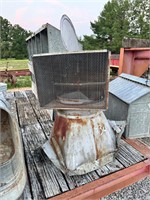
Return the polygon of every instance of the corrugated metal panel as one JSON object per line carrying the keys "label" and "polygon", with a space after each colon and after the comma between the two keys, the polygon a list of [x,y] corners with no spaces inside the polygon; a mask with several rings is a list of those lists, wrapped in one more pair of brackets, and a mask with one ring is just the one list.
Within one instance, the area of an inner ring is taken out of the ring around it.
{"label": "corrugated metal panel", "polygon": [[138,78],[137,76],[137,80],[135,76],[124,74],[123,74],[114,80],[110,82],[109,87],[109,92],[117,97],[128,104],[132,103],[133,102],[146,94],[148,94],[150,91],[150,87],[143,84],[146,79]]}
{"label": "corrugated metal panel", "polygon": [[150,86],[150,80],[146,79],[147,78],[142,78],[128,74],[123,73],[119,76],[123,78],[134,82],[140,84],[147,86]]}

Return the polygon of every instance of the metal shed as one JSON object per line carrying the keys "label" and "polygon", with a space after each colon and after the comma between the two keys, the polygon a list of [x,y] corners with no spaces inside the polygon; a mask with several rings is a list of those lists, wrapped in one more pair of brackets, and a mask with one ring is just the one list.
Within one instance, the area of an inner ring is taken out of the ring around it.
{"label": "metal shed", "polygon": [[48,24],[45,24],[39,29],[29,37],[26,39],[27,43],[27,47],[29,56],[29,60],[32,60],[32,56],[33,54],[48,53],[58,52],[62,52],[66,51],[66,50],[63,44],[61,39],[60,30],[51,25],[47,23]]}
{"label": "metal shed", "polygon": [[58,52],[65,52],[66,50],[62,42],[61,37],[60,30],[51,25],[47,23],[48,24],[41,25],[43,26],[26,39],[27,45],[28,54],[29,60],[28,66],[31,73],[32,81],[32,89],[33,93],[37,96],[37,93],[35,79],[33,67],[32,62],[32,56],[35,54],[49,53]]}
{"label": "metal shed", "polygon": [[119,77],[109,83],[109,105],[108,109],[105,113],[106,117],[111,120],[117,120],[115,121],[126,120],[127,124],[126,129],[124,135],[127,138],[133,138],[150,137],[150,80],[123,73]]}

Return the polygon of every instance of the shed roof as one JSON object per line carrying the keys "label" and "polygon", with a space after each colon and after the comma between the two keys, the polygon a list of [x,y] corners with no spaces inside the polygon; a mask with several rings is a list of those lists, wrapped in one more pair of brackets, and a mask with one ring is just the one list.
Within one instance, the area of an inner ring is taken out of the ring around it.
{"label": "shed roof", "polygon": [[142,78],[127,74],[124,73],[119,76],[119,77],[114,80],[110,82],[109,87],[109,92],[128,104],[129,104],[135,101],[141,97],[149,93],[150,93],[150,80],[148,80],[144,78]]}

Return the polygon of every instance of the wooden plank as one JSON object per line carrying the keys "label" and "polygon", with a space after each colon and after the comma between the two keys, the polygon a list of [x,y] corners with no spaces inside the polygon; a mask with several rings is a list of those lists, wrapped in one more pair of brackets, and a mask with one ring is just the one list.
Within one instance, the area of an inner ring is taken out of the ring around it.
{"label": "wooden plank", "polygon": [[109,172],[109,169],[105,166],[101,167],[100,169],[96,170],[96,171],[100,177],[102,177],[108,174],[109,174],[110,170]]}
{"label": "wooden plank", "polygon": [[[37,153],[38,147],[40,146],[39,144],[43,143],[43,140],[41,139],[42,135],[40,138],[37,136],[36,136],[36,132],[35,132],[33,127],[26,127],[22,128],[22,132],[25,150],[26,150],[26,160],[28,161],[27,163],[29,176],[30,178],[32,191],[34,198],[38,197],[35,195],[39,194],[39,191],[41,191],[46,198],[47,191],[48,192],[48,196],[53,196],[54,194],[52,190],[53,184],[49,183],[47,179],[47,170],[45,170],[45,166],[43,163],[43,157],[41,157],[41,154],[37,154],[40,152]],[[37,127],[39,128],[38,124],[35,129],[36,130],[37,130],[39,134],[37,134],[38,135],[42,132],[36,129]],[[51,184],[49,188],[47,190],[48,184]],[[58,194],[59,192],[55,193]],[[44,139],[44,136],[43,137]]]}
{"label": "wooden plank", "polygon": [[32,106],[38,120],[40,122],[51,120],[50,117],[50,116],[46,109],[41,108],[38,101],[35,96],[31,91],[27,91],[26,94],[30,102],[30,103]]}
{"label": "wooden plank", "polygon": [[74,175],[76,176],[72,176],[72,178],[74,182],[77,187],[87,184],[87,183],[91,182],[91,178],[86,175]]}
{"label": "wooden plank", "polygon": [[[144,156],[140,151],[136,149],[132,146],[125,141],[127,140],[121,140],[121,145],[122,143],[121,147],[122,147],[126,146],[124,147],[129,150],[133,155],[134,152],[134,156],[138,159],[142,159],[141,160],[145,157]],[[138,161],[138,160],[137,159],[137,161]]]}
{"label": "wooden plank", "polygon": [[131,162],[122,155],[123,154],[118,154],[116,158],[124,167],[128,167],[132,165],[132,163],[129,163]]}
{"label": "wooden plank", "polygon": [[145,160],[145,158],[141,153],[125,142],[126,141],[121,140],[120,142],[120,146],[117,153],[116,158],[116,159],[126,167],[128,167],[132,165],[137,163],[138,162]]}
{"label": "wooden plank", "polygon": [[40,122],[40,124],[47,139],[49,139],[53,129],[53,122],[49,120],[47,121]]}
{"label": "wooden plank", "polygon": [[68,174],[64,174],[64,177],[68,185],[68,188],[71,190],[75,188],[76,186],[71,176],[67,175]]}
{"label": "wooden plank", "polygon": [[69,190],[68,183],[67,185],[66,180],[63,175],[63,174],[60,170],[56,168],[54,164],[53,164],[46,155],[45,157],[45,153],[42,151],[43,152],[43,156],[45,159],[46,164],[48,168],[50,168],[52,174],[54,174],[56,181],[57,179],[58,184],[60,187],[61,192],[64,192]]}
{"label": "wooden plank", "polygon": [[88,174],[88,175],[91,179],[92,181],[97,179],[100,178],[100,177],[96,171],[96,170],[89,173]]}
{"label": "wooden plank", "polygon": [[24,91],[20,92],[22,91],[19,91],[15,92],[15,93],[17,108],[18,115],[20,126],[22,127],[29,124],[33,124],[37,123],[37,120],[30,103],[26,94]]}
{"label": "wooden plank", "polygon": [[43,191],[43,190],[39,176],[35,163],[33,157],[30,152],[26,150],[25,153],[26,160],[27,166],[27,170],[30,183],[32,198],[35,199],[45,199],[45,195]]}
{"label": "wooden plank", "polygon": [[149,146],[137,139],[125,139],[126,142],[130,145],[131,145],[146,157],[149,158],[150,158],[150,146]]}
{"label": "wooden plank", "polygon": [[110,173],[111,173],[121,170],[119,169],[123,169],[125,167],[116,159],[114,159],[114,161],[104,166],[97,170],[96,171],[100,177],[103,177],[109,174]]}
{"label": "wooden plank", "polygon": [[106,166],[109,170],[109,173],[113,173],[120,170],[124,168],[124,167],[116,158],[114,161],[106,165]]}
{"label": "wooden plank", "polygon": [[45,138],[46,139],[41,127],[39,124],[35,124],[33,125],[29,125],[22,128],[23,130],[23,134],[24,142],[26,145],[31,155],[32,155],[33,161],[35,163],[36,169],[37,170],[40,182],[41,186],[42,184],[43,191],[47,199],[48,196],[49,197],[62,193],[60,192],[68,191],[69,189],[67,185],[66,181],[62,174],[52,163],[47,157],[46,155],[40,147],[45,142]]}
{"label": "wooden plank", "polygon": [[33,124],[38,123],[38,122],[31,106],[28,102],[26,103],[19,102],[17,98],[17,102],[18,118],[19,118],[20,126],[23,127],[23,126]]}
{"label": "wooden plank", "polygon": [[148,138],[145,138],[137,139],[142,142],[148,146],[150,147],[150,136],[149,138],[147,137]]}
{"label": "wooden plank", "polygon": [[143,155],[141,158],[141,156],[136,154],[138,153],[132,150],[132,151],[128,148],[127,144],[126,146],[122,146],[120,152],[121,153],[128,159],[132,162],[133,162],[133,164],[141,161],[145,159]]}
{"label": "wooden plank", "polygon": [[16,91],[14,92],[15,94],[16,99],[21,99],[23,102],[23,100],[27,100],[28,99],[26,95],[26,92],[28,91]]}
{"label": "wooden plank", "polygon": [[47,138],[47,140],[50,136],[52,129],[53,125],[53,121],[51,121],[50,116],[46,109],[44,109],[40,108],[39,103],[35,96],[32,92],[33,91],[27,91],[26,94],[31,105],[35,115],[38,121],[43,129],[44,132]]}

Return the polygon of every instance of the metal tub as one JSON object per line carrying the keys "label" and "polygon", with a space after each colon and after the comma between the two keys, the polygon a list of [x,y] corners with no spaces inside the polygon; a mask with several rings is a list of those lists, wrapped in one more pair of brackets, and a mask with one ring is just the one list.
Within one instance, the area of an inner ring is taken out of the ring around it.
{"label": "metal tub", "polygon": [[24,189],[26,182],[26,174],[23,155],[22,143],[18,127],[17,121],[15,117],[10,111],[8,108],[8,105],[4,98],[0,98],[0,151],[0,198],[1,200],[10,199],[17,199],[22,193]]}

